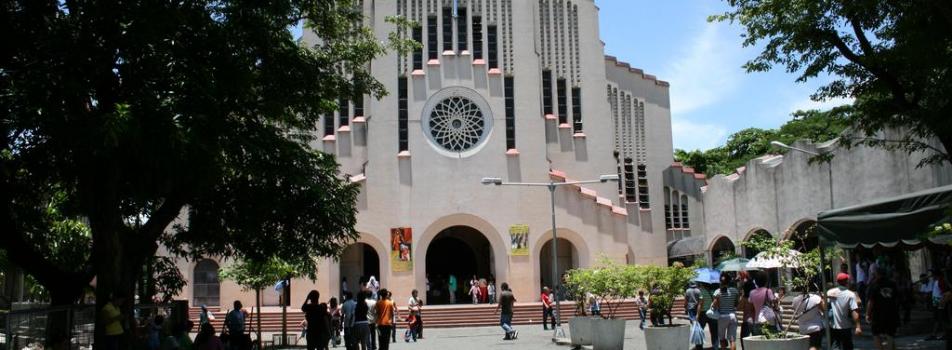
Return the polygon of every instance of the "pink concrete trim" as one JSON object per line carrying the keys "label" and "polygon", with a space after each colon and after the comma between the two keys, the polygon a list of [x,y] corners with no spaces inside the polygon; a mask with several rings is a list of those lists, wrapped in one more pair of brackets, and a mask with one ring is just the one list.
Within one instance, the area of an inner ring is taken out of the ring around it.
{"label": "pink concrete trim", "polygon": [[349,125],[345,125],[340,127],[339,126],[338,132],[350,132],[351,130],[350,126]]}
{"label": "pink concrete trim", "polygon": [[573,134],[573,138],[582,138],[582,139],[586,138],[586,135],[582,132],[578,132]]}
{"label": "pink concrete trim", "polygon": [[334,135],[326,135],[322,140],[326,142],[332,142],[336,141],[336,136]]}
{"label": "pink concrete trim", "polygon": [[420,69],[416,69],[411,72],[411,76],[414,77],[421,77],[425,76],[425,72],[424,71]]}
{"label": "pink concrete trim", "polygon": [[484,59],[476,59],[471,63],[474,65],[484,65],[486,63]]}
{"label": "pink concrete trim", "polygon": [[547,120],[557,120],[557,117],[555,115],[551,114],[545,114],[544,117]]}
{"label": "pink concrete trim", "polygon": [[683,172],[688,173],[694,173],[694,169],[691,167],[683,167],[682,170]]}
{"label": "pink concrete trim", "polygon": [[410,152],[407,150],[406,150],[398,153],[398,158],[410,158],[411,156]]}
{"label": "pink concrete trim", "polygon": [[450,50],[445,50],[447,51],[443,51],[442,54],[444,56],[454,56],[457,54],[454,51]]}
{"label": "pink concrete trim", "polygon": [[612,208],[612,202],[608,198],[600,197],[596,197],[596,203],[599,205],[605,206],[610,208],[611,206]]}
{"label": "pink concrete trim", "polygon": [[580,187],[580,193],[581,193],[583,197],[593,198],[597,198],[597,193],[598,192],[593,189],[588,188],[584,187]]}
{"label": "pink concrete trim", "polygon": [[366,117],[362,116],[355,116],[352,121],[352,123],[358,124],[365,123],[367,122]]}
{"label": "pink concrete trim", "polygon": [[501,75],[502,73],[500,69],[496,68],[490,68],[488,72],[489,75]]}
{"label": "pink concrete trim", "polygon": [[361,182],[367,179],[368,178],[364,175],[366,174],[357,174],[359,175],[351,176],[348,180],[352,183],[356,183]]}
{"label": "pink concrete trim", "polygon": [[627,209],[622,207],[612,206],[612,213],[615,214],[623,216],[627,216],[629,214],[628,213]]}
{"label": "pink concrete trim", "polygon": [[437,59],[432,59],[427,61],[427,65],[432,66],[439,66],[440,64],[439,60]]}
{"label": "pink concrete trim", "polygon": [[558,125],[559,130],[560,129],[567,129],[571,128],[571,125],[567,123],[562,123]]}
{"label": "pink concrete trim", "polygon": [[702,173],[695,173],[694,176],[695,179],[706,179],[706,175]]}
{"label": "pink concrete trim", "polygon": [[508,156],[517,156],[520,154],[518,150],[514,148],[513,149],[509,149],[504,153]]}
{"label": "pink concrete trim", "polygon": [[673,162],[671,166],[672,167],[677,167],[679,168],[683,166],[681,162]]}
{"label": "pink concrete trim", "polygon": [[552,177],[559,179],[563,181],[566,179],[566,175],[563,171],[557,170],[551,170],[549,173],[551,178]]}

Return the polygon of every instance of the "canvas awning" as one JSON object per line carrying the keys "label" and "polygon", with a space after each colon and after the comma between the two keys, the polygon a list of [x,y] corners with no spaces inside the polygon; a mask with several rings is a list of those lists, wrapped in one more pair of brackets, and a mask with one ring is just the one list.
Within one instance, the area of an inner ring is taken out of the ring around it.
{"label": "canvas awning", "polygon": [[[922,236],[931,230],[932,226],[949,218],[952,207],[952,185],[922,191],[874,201],[859,205],[821,212],[818,216],[818,232],[822,239],[828,242],[835,242],[844,247],[855,247],[859,245],[866,247],[880,246],[891,247],[901,244],[912,246],[922,244]],[[935,242],[938,237],[930,240]]]}
{"label": "canvas awning", "polygon": [[704,237],[696,236],[698,237],[692,237],[680,239],[672,242],[668,244],[668,257],[672,258],[688,256],[701,255],[705,253]]}

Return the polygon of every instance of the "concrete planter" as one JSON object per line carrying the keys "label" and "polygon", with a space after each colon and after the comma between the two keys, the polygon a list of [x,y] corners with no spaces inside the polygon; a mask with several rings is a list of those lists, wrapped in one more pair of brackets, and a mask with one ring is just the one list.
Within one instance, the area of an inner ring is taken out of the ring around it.
{"label": "concrete planter", "polygon": [[809,336],[803,335],[796,335],[790,338],[780,339],[766,339],[762,336],[751,336],[743,338],[744,342],[745,350],[801,350],[809,348]]}
{"label": "concrete planter", "polygon": [[676,324],[671,326],[651,327],[645,328],[645,337],[646,349],[651,350],[686,349],[690,348],[690,325],[682,324]]}
{"label": "concrete planter", "polygon": [[574,317],[569,320],[569,324],[571,340],[571,345],[592,345],[593,333],[593,324],[594,318],[584,317]]}
{"label": "concrete planter", "polygon": [[592,328],[593,336],[592,345],[594,350],[621,350],[624,348],[625,328],[626,320],[622,319],[597,319],[592,319]]}

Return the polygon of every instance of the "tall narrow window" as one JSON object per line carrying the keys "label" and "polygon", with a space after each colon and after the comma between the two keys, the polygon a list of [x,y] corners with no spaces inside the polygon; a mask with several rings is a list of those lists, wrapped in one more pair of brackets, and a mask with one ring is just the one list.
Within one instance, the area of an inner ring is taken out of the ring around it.
{"label": "tall narrow window", "polygon": [[505,101],[506,139],[507,149],[516,149],[515,138],[515,128],[514,95],[514,84],[512,75],[504,78],[504,89]]}
{"label": "tall narrow window", "polygon": [[443,7],[443,14],[442,18],[443,22],[442,24],[443,36],[442,38],[443,42],[443,48],[444,52],[449,51],[453,51],[453,44],[452,46],[453,38],[452,26],[453,20],[452,13],[452,9],[448,7]]}
{"label": "tall narrow window", "polygon": [[408,93],[407,78],[402,76],[398,78],[398,143],[398,147],[400,152],[408,150]]}
{"label": "tall narrow window", "polygon": [[543,115],[549,115],[553,114],[552,86],[552,71],[547,69],[542,71],[542,81]]}
{"label": "tall narrow window", "polygon": [[434,60],[438,59],[438,32],[437,17],[434,15],[429,15],[427,18],[427,44],[428,60]]}
{"label": "tall narrow window", "polygon": [[685,230],[690,228],[689,219],[688,208],[688,204],[687,197],[685,196],[681,196],[681,210],[682,226]]}
{"label": "tall narrow window", "polygon": [[671,197],[677,194],[675,191],[671,191],[669,187],[664,187],[665,201],[664,207],[665,221],[665,225],[666,229],[670,230],[674,227],[673,223],[673,219]]}
{"label": "tall narrow window", "polygon": [[638,199],[640,208],[646,209],[650,208],[648,188],[648,182],[646,168],[646,164],[638,164],[637,168],[638,184]]}
{"label": "tall narrow window", "polygon": [[558,114],[558,119],[560,124],[567,124],[567,116],[568,112],[567,107],[567,81],[563,78],[558,78],[557,81],[557,92]]}
{"label": "tall narrow window", "polygon": [[582,132],[582,115],[581,96],[581,92],[580,87],[572,87],[573,123],[573,130],[576,134]]}
{"label": "tall narrow window", "polygon": [[339,124],[341,127],[349,125],[349,101],[345,98],[341,97],[338,102]]}
{"label": "tall narrow window", "polygon": [[472,29],[473,43],[472,52],[474,60],[483,58],[483,51],[482,22],[480,16],[472,16]]}
{"label": "tall narrow window", "polygon": [[335,123],[334,116],[332,115],[325,115],[321,117],[325,118],[324,119],[324,136],[331,136],[335,134]]}
{"label": "tall narrow window", "polygon": [[622,165],[621,161],[619,157],[619,150],[613,151],[613,156],[616,162],[616,172],[620,180],[616,181],[618,188],[618,193],[619,197],[624,195],[624,190],[623,186],[624,180],[624,175],[622,169]]}
{"label": "tall narrow window", "polygon": [[354,116],[364,116],[364,114],[363,95],[359,95],[354,98],[353,102],[354,106]]}
{"label": "tall narrow window", "polygon": [[467,29],[468,28],[467,11],[465,7],[459,7],[457,10],[457,15],[456,19],[457,25],[457,46],[460,51],[464,51],[468,50]]}
{"label": "tall narrow window", "polygon": [[489,25],[487,28],[488,54],[488,66],[490,69],[497,68],[499,64],[497,42],[497,25]]}
{"label": "tall narrow window", "polygon": [[413,51],[412,58],[413,70],[422,70],[423,64],[422,60],[423,56],[422,27],[417,26],[412,29],[412,39],[420,45],[419,48]]}
{"label": "tall narrow window", "polygon": [[636,181],[634,171],[634,166],[631,158],[627,157],[624,160],[623,170],[624,169],[625,194],[625,198],[627,202],[637,202],[637,194]]}

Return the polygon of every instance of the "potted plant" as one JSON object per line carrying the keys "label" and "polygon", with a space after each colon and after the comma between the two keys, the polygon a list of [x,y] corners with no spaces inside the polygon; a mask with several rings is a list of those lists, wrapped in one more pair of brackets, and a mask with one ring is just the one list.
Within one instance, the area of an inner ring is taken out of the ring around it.
{"label": "potted plant", "polygon": [[658,349],[682,349],[690,347],[690,324],[674,324],[671,315],[671,310],[674,306],[675,298],[682,294],[687,285],[695,275],[694,269],[686,267],[676,261],[672,266],[665,267],[661,266],[632,266],[632,274],[636,274],[641,288],[650,291],[650,298],[651,312],[663,316],[668,316],[668,322],[663,325],[645,327],[645,341],[647,349],[651,350]]}
{"label": "potted plant", "polygon": [[[815,285],[820,266],[819,249],[813,249],[806,252],[800,252],[794,249],[798,243],[803,241],[802,236],[797,239],[778,240],[772,237],[760,237],[744,243],[747,247],[760,252],[755,260],[762,259],[773,261],[783,271],[793,268],[797,271],[786,283],[794,291],[809,293],[811,285],[822,291],[820,287]],[[782,312],[776,312],[777,321],[779,330],[773,331],[766,327],[763,335],[744,337],[745,349],[764,350],[809,349],[809,336],[791,332],[790,328],[797,319],[796,315],[802,314],[805,310],[797,309],[792,312],[796,316],[784,321]],[[815,229],[815,225],[806,231]],[[802,303],[802,307],[806,307],[806,303]]]}
{"label": "potted plant", "polygon": [[566,278],[565,286],[571,298],[575,303],[575,316],[568,321],[569,325],[571,344],[574,346],[592,345],[592,326],[593,318],[587,317],[586,308],[586,301],[591,290],[592,276],[593,269],[576,269],[568,272]]}
{"label": "potted plant", "polygon": [[603,257],[597,267],[592,268],[571,270],[567,278],[567,283],[569,287],[577,292],[579,296],[586,299],[590,295],[600,303],[602,311],[600,317],[576,317],[570,320],[570,330],[574,345],[586,345],[591,344],[595,350],[606,350],[623,349],[626,320],[615,317],[620,305],[625,299],[633,296],[640,281],[637,271],[630,266],[617,264]]}

